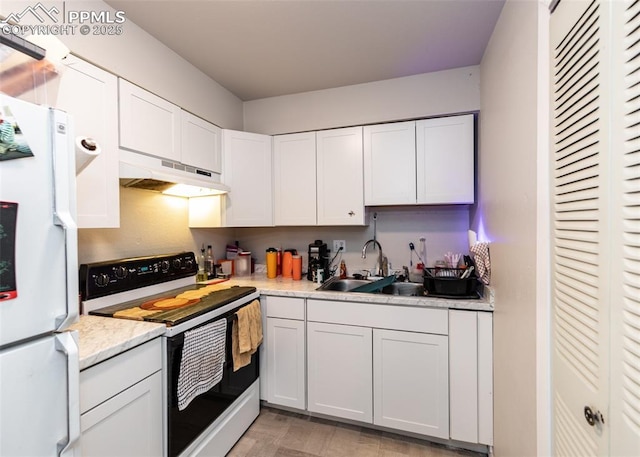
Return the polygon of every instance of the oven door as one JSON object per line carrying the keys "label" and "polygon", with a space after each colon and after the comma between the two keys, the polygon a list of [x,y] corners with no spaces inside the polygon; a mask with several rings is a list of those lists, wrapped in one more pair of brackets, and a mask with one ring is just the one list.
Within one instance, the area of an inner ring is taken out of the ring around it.
{"label": "oven door", "polygon": [[204,325],[223,319],[227,319],[225,347],[226,354],[222,380],[208,391],[194,398],[184,410],[180,411],[178,407],[177,385],[184,342],[184,333],[167,338],[168,416],[168,453],[169,457],[177,456],[205,430],[248,388],[259,378],[258,351],[252,356],[251,363],[235,372],[233,370],[232,345],[232,326],[237,308],[200,325]]}

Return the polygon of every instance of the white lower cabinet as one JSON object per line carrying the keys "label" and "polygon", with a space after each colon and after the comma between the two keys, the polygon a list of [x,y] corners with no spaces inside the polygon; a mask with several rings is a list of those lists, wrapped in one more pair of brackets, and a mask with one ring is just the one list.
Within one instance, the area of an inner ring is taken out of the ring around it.
{"label": "white lower cabinet", "polygon": [[449,361],[450,383],[450,439],[488,445],[493,445],[493,391],[492,362],[492,313],[455,310],[449,310]]}
{"label": "white lower cabinet", "polygon": [[[266,322],[268,403],[305,410],[305,362],[306,366],[306,411],[435,438],[477,445],[493,446],[492,313],[408,306],[269,296],[266,300]],[[306,361],[304,356],[306,340]]]}
{"label": "white lower cabinet", "polygon": [[449,402],[448,339],[447,335],[439,335],[410,332],[373,329],[373,348],[374,424],[449,440]]}
{"label": "white lower cabinet", "polygon": [[305,328],[304,321],[298,320],[271,318],[267,317],[267,324],[267,376],[269,380],[267,386],[267,401],[270,403],[305,410],[306,404],[305,392],[306,378],[304,369],[305,353]]}
{"label": "white lower cabinet", "polygon": [[365,422],[372,423],[372,328],[314,322],[307,322],[308,362],[308,411]]}
{"label": "white lower cabinet", "polygon": [[155,339],[80,372],[81,434],[81,456],[162,456],[163,431],[162,414],[162,368],[160,339]]}
{"label": "white lower cabinet", "polygon": [[261,398],[272,404],[305,410],[306,406],[306,359],[305,344],[306,340],[305,329],[305,298],[266,296],[261,301],[264,305],[263,315],[266,328],[264,345],[266,347],[261,366],[261,376],[265,381],[260,383],[265,386]]}

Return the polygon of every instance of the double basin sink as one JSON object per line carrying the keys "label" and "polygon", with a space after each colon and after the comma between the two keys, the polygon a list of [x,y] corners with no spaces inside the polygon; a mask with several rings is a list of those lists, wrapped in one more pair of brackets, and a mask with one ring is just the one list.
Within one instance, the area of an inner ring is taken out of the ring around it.
{"label": "double basin sink", "polygon": [[[353,290],[362,286],[373,285],[374,281],[366,279],[362,279],[348,278],[342,279],[335,277],[330,279],[315,290],[328,291],[351,292],[357,293],[359,290]],[[424,288],[422,284],[407,282],[392,282],[377,290],[372,292],[361,292],[364,293],[380,293],[388,295],[415,296],[424,296]]]}

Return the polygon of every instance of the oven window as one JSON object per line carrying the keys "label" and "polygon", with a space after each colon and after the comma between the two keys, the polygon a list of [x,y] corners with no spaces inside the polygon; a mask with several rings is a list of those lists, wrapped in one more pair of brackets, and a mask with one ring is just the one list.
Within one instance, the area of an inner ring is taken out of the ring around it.
{"label": "oven window", "polygon": [[12,299],[17,297],[15,258],[16,231],[18,203],[8,202],[0,202],[0,301]]}
{"label": "oven window", "polygon": [[177,335],[173,337],[167,338],[168,382],[169,389],[168,408],[168,455],[172,457],[177,456],[186,448],[205,430],[249,387],[257,380],[259,375],[258,352],[252,355],[252,363],[233,373],[233,366],[231,342],[232,322],[235,310],[221,317],[228,319],[225,343],[226,347],[226,355],[222,381],[208,391],[194,398],[183,411],[178,410],[177,391],[177,384],[184,341],[184,335]]}

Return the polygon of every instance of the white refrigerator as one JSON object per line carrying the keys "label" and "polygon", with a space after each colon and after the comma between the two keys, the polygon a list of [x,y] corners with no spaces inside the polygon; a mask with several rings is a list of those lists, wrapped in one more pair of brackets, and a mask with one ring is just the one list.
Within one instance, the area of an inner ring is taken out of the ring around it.
{"label": "white refrigerator", "polygon": [[76,332],[65,331],[78,317],[77,226],[75,220],[75,159],[70,120],[64,112],[27,103],[0,93],[0,410],[0,456],[37,456],[72,455],[80,434],[79,411],[79,370]]}

